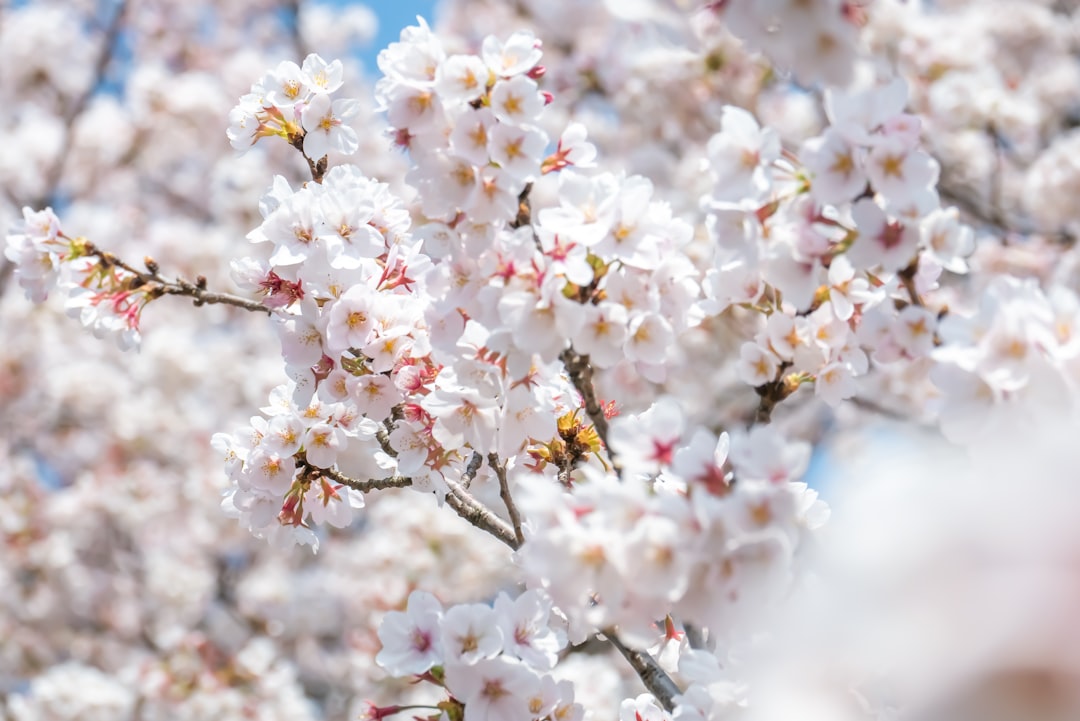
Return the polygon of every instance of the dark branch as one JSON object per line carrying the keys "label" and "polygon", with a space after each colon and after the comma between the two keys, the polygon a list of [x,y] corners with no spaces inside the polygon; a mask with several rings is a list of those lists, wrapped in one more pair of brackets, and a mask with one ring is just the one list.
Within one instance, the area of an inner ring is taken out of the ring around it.
{"label": "dark branch", "polygon": [[461,478],[461,485],[464,489],[468,489],[479,470],[483,462],[483,458],[480,453],[474,452],[471,457]]}
{"label": "dark branch", "polygon": [[242,308],[249,311],[271,313],[270,309],[257,301],[225,293],[212,292],[181,279],[171,282],[166,282],[161,285],[162,292],[166,295],[173,295],[191,297],[194,301],[194,305],[199,306],[209,304],[222,304]]}
{"label": "dark branch", "polygon": [[366,481],[360,481],[345,475],[334,469],[322,469],[309,465],[308,467],[313,474],[320,475],[340,484],[361,492],[368,492],[393,488],[401,488],[411,486],[414,481],[410,478],[397,475],[382,479],[374,479]]}
{"label": "dark branch", "polygon": [[693,649],[701,650],[708,648],[707,640],[704,631],[695,624],[688,623],[684,623],[683,626],[689,646]]}
{"label": "dark branch", "polygon": [[[488,533],[514,550],[518,550],[524,543],[520,527],[520,519],[515,520],[513,528],[478,501],[458,482],[445,478],[449,491],[446,496],[446,502],[460,517],[479,529]],[[614,647],[618,649],[631,665],[649,690],[668,711],[673,709],[675,696],[681,693],[678,687],[647,652],[630,649],[621,642],[615,632],[611,629],[602,631]],[[412,479],[396,476],[386,479],[363,482],[346,476],[335,470],[319,469],[305,463],[308,469],[349,487],[362,491],[401,487],[412,485]],[[475,451],[462,475],[462,481],[474,477],[482,463],[483,457]],[[488,459],[500,479],[501,488],[505,487],[505,467],[500,464],[497,454],[490,453]],[[510,502],[508,506],[512,519],[517,515]],[[509,497],[508,492],[504,497],[504,503]]]}
{"label": "dark branch", "polygon": [[788,362],[784,362],[778,369],[774,380],[757,387],[755,389],[759,396],[759,403],[755,411],[752,425],[766,425],[771,422],[772,413],[779,404],[797,390],[798,383],[789,381],[785,376],[787,369],[792,365]]}
{"label": "dark branch", "polygon": [[909,297],[912,304],[920,307],[924,307],[924,303],[916,288],[915,281],[915,277],[918,271],[918,257],[912,263],[899,272],[898,276]]}

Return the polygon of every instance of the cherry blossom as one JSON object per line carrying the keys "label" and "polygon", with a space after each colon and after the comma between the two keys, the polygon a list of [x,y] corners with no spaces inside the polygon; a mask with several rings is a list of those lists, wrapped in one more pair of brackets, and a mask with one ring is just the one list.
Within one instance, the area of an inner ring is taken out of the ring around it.
{"label": "cherry blossom", "polygon": [[428,593],[416,591],[411,594],[405,612],[393,611],[388,613],[379,628],[379,637],[382,643],[382,649],[376,657],[376,662],[390,673],[397,675],[420,674],[443,661],[443,648],[439,628],[443,613],[442,606],[435,597]]}
{"label": "cherry blossom", "polygon": [[[985,689],[1034,667],[1048,689],[1071,677],[1059,641],[1070,585],[1045,569],[1070,555],[1068,485],[1022,440],[1074,422],[1080,369],[1080,300],[1070,190],[1080,186],[1072,129],[1080,86],[1067,7],[1002,0],[1001,13],[971,3],[445,1],[437,27],[419,19],[378,55],[377,67],[363,67],[349,39],[372,38],[375,17],[363,7],[331,13],[316,5],[283,17],[266,4],[62,8],[51,0],[0,10],[0,87],[13,99],[0,116],[10,143],[0,161],[0,221],[11,222],[0,264],[0,532],[10,562],[0,574],[1,677],[15,718],[145,716],[575,720],[777,718],[796,712],[845,719],[993,706]],[[915,477],[890,480],[889,503],[848,516],[854,486],[875,486],[933,435],[986,479],[1037,477],[1032,491],[986,522],[996,485],[969,484],[943,460]],[[942,557],[935,542],[960,529],[988,558],[1000,558],[981,523],[1039,562],[1009,588],[953,596],[982,558]],[[984,644],[943,654],[925,630],[959,610]],[[1054,553],[1011,531],[1025,513],[1049,521]],[[855,536],[821,529],[831,515],[815,490],[840,503]],[[879,597],[911,624],[870,622]],[[1076,716],[1069,694],[1048,694],[1064,718]],[[873,570],[838,573],[854,555],[872,559]],[[846,539],[840,559],[819,555],[835,536]],[[17,280],[30,302],[1,294]]]}

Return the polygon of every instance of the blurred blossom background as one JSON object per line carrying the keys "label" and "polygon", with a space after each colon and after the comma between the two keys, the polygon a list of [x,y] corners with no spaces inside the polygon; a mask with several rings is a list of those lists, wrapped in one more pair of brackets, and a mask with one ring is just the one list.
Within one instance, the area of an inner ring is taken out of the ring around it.
{"label": "blurred blossom background", "polygon": [[[379,620],[417,588],[436,590],[443,603],[485,600],[518,586],[510,551],[419,493],[396,489],[369,495],[360,519],[347,529],[320,528],[320,550],[270,546],[221,513],[221,496],[228,483],[210,436],[244,426],[283,378],[279,339],[259,315],[169,297],[153,304],[142,319],[143,347],[128,354],[84,331],[56,297],[39,306],[26,301],[6,260],[0,264],[0,721],[100,719],[358,719],[375,704],[423,702],[423,689],[388,677],[374,664]],[[262,0],[0,0],[0,227],[18,220],[23,206],[55,208],[66,229],[135,262],[150,255],[168,275],[205,276],[211,288],[234,290],[228,260],[255,253],[245,237],[260,221],[259,200],[276,174],[295,186],[309,177],[305,163],[280,142],[236,154],[225,137],[229,111],[255,80],[284,60],[300,61],[310,52],[345,61],[345,97],[359,98],[363,109],[352,121],[362,145],[351,161],[410,201],[406,155],[393,148],[373,97],[378,52],[421,14],[442,34],[449,52],[476,51],[484,35],[530,28],[544,41],[545,88],[556,94],[545,129],[554,139],[571,120],[585,123],[606,171],[647,174],[674,214],[704,228],[705,150],[727,103],[745,106],[793,148],[826,126],[821,89],[779,71],[688,0],[448,0],[441,2]],[[754,681],[759,707],[732,701],[731,685],[714,684],[719,718],[888,719],[900,697],[912,721],[1080,719],[1080,499],[1075,417],[1017,405],[992,411],[942,392],[930,381],[930,362],[878,367],[858,388],[870,402],[833,409],[801,390],[775,420],[791,437],[816,444],[808,480],[834,507],[832,520],[808,557],[791,605],[769,619],[772,640],[734,649],[734,665]],[[974,313],[995,272],[1070,287],[1079,276],[1074,238],[1079,227],[1080,18],[1073,3],[1014,0],[923,2],[877,1],[863,35],[910,82],[910,110],[922,114],[923,142],[942,165],[940,195],[973,222],[1008,224],[1007,242],[979,242],[969,275],[939,290],[951,309]],[[601,397],[644,408],[659,388],[676,397],[687,416],[718,430],[739,424],[759,401],[732,368],[746,323],[728,313],[681,340],[686,370],[656,384],[614,373],[600,377]],[[581,682],[576,693],[595,721],[616,721],[621,700],[641,693],[640,682],[619,658],[591,647],[566,656],[554,674]],[[953,411],[945,436],[979,437],[965,450],[948,444],[935,424],[943,406]],[[705,231],[698,230],[688,255],[707,260]],[[1048,408],[1061,386],[1056,377],[1039,388]],[[1077,363],[1063,361],[1053,372],[1072,379]],[[554,191],[540,187],[533,202],[553,202]],[[855,697],[838,679],[859,679]]]}

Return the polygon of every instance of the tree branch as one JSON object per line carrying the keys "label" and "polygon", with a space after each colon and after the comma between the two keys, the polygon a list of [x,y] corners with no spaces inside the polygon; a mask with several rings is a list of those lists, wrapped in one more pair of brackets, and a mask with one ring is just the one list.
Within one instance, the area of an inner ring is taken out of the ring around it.
{"label": "tree branch", "polygon": [[462,518],[471,524],[493,536],[516,551],[522,544],[518,539],[513,529],[489,509],[474,498],[458,483],[448,478],[444,480],[451,491],[446,495],[446,503]]}
{"label": "tree branch", "polygon": [[206,281],[200,276],[195,285],[181,279],[172,282],[166,281],[162,283],[161,289],[164,294],[190,297],[194,299],[194,305],[199,306],[207,304],[222,304],[242,308],[249,311],[271,313],[271,309],[259,302],[230,294],[207,291],[198,281]]}
{"label": "tree branch", "polygon": [[462,475],[461,485],[464,489],[468,489],[479,470],[483,461],[481,454],[474,451]]}
{"label": "tree branch", "polygon": [[909,297],[912,304],[919,307],[925,307],[924,303],[917,290],[914,279],[918,271],[918,258],[899,272],[898,276]]}
{"label": "tree branch", "polygon": [[764,384],[755,388],[759,396],[759,402],[750,425],[766,425],[771,422],[771,417],[775,407],[798,389],[798,383],[790,382],[784,375],[792,363],[784,362],[779,367],[773,381]]}
{"label": "tree branch", "polygon": [[393,488],[401,488],[413,485],[413,479],[398,475],[382,479],[374,479],[366,481],[360,481],[345,475],[335,469],[322,469],[304,462],[307,468],[313,475],[325,477],[335,482],[361,492],[368,492]]}
{"label": "tree branch", "polygon": [[512,498],[509,488],[505,463],[501,463],[497,453],[489,453],[488,458],[489,464],[496,473],[500,487],[500,495],[508,512],[518,546],[523,545],[525,540],[523,535],[520,514]]}
{"label": "tree branch", "polygon": [[197,277],[195,283],[179,278],[170,281],[161,276],[156,261],[148,257],[145,260],[147,271],[141,271],[109,252],[98,249],[90,243],[86,243],[86,250],[88,254],[98,258],[105,267],[117,267],[133,275],[137,282],[133,287],[152,286],[159,295],[172,295],[189,297],[193,299],[196,306],[208,304],[225,304],[255,312],[272,313],[271,309],[257,301],[230,294],[209,291],[206,287],[206,279],[202,276]]}
{"label": "tree branch", "polygon": [[709,647],[705,636],[705,632],[695,624],[688,623],[684,623],[683,627],[689,646],[693,649],[701,650]]}
{"label": "tree branch", "polygon": [[572,347],[568,347],[559,355],[574,386],[582,396],[586,413],[592,422],[612,462],[614,458],[608,443],[608,423],[602,407],[597,398],[593,381],[593,369],[589,361],[588,355],[578,354]]}
{"label": "tree branch", "polygon": [[629,648],[623,644],[613,630],[607,629],[602,631],[611,644],[621,653],[638,675],[646,687],[668,712],[674,711],[674,697],[683,693],[671,678],[647,652]]}
{"label": "tree branch", "polygon": [[[514,530],[464,489],[461,484],[447,478],[445,480],[450,490],[446,497],[446,503],[462,518],[481,530],[485,531],[515,550],[524,542],[518,540]],[[306,472],[315,477],[322,476],[340,484],[361,492],[407,487],[414,485],[413,479],[398,475],[382,479],[375,479],[364,481],[352,478],[335,469],[322,469],[301,460]],[[475,475],[484,458],[478,453],[474,453],[462,477],[468,474]]]}
{"label": "tree branch", "polygon": [[[514,550],[518,550],[524,542],[520,526],[520,519],[507,492],[503,499],[507,504],[512,518],[516,518],[513,528],[468,493],[460,482],[444,478],[450,491],[446,496],[446,502],[460,517],[479,529],[488,533]],[[613,629],[601,631],[616,649],[626,658],[647,688],[668,711],[674,708],[674,697],[682,692],[651,655],[644,651],[629,648],[622,643]],[[412,479],[400,476],[363,482],[346,476],[338,471],[330,469],[320,469],[302,461],[310,472],[320,474],[350,488],[364,492],[388,488],[397,488],[413,485]],[[474,452],[462,475],[462,481],[473,478],[482,464],[483,458],[478,452]],[[501,489],[505,487],[505,468],[500,463],[497,454],[491,453],[487,458],[499,477]]]}

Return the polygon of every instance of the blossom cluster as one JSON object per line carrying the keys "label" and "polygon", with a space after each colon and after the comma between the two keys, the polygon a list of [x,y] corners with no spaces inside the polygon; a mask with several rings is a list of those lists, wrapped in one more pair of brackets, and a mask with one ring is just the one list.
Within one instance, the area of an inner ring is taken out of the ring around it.
{"label": "blossom cluster", "polygon": [[370,477],[396,467],[379,448],[376,436],[411,390],[420,387],[432,373],[426,362],[428,339],[416,285],[427,260],[408,233],[409,215],[385,185],[365,177],[353,166],[338,166],[326,173],[322,183],[311,183],[294,191],[280,176],[260,205],[265,221],[248,236],[252,242],[272,245],[268,262],[250,258],[234,262],[233,274],[240,286],[263,295],[263,304],[277,310],[276,325],[291,385],[276,389],[265,417],[255,417],[251,426],[217,441],[228,457],[231,477],[239,484],[227,503],[253,529],[276,528],[278,520],[307,542],[315,542],[303,525],[305,516],[345,526],[351,519],[351,508],[362,506],[361,494],[319,476],[315,481],[304,469],[330,469],[346,458],[376,458],[375,465],[362,461],[356,470]]}
{"label": "blossom cluster", "polygon": [[100,253],[85,239],[68,237],[62,233],[59,220],[51,208],[39,211],[24,207],[22,223],[12,227],[4,255],[16,265],[16,275],[28,298],[43,303],[51,289],[58,288],[67,294],[65,304],[68,314],[77,318],[99,338],[112,337],[122,349],[137,347],[140,341],[139,322],[142,310],[148,302],[158,296],[158,288],[146,283],[129,269],[119,266],[114,258]]}
{"label": "blossom cluster", "polygon": [[[695,14],[667,3],[449,1],[450,33],[436,33],[422,20],[381,53],[375,99],[390,129],[371,124],[344,79],[350,64],[315,54],[264,73],[229,115],[228,140],[244,159],[186,166],[184,132],[197,136],[220,89],[206,77],[168,84],[147,67],[133,74],[134,108],[97,98],[75,128],[44,121],[36,147],[72,148],[71,168],[43,169],[19,146],[0,165],[0,181],[24,161],[28,187],[59,173],[67,186],[10,195],[38,208],[52,203],[98,233],[107,222],[65,196],[98,185],[99,167],[137,158],[168,192],[131,219],[133,239],[175,248],[187,233],[213,258],[232,253],[230,238],[248,231],[252,256],[233,260],[232,279],[253,300],[207,292],[205,282],[165,281],[150,258],[145,273],[84,239],[65,236],[53,212],[25,209],[4,250],[26,292],[39,302],[55,287],[86,326],[133,346],[145,304],[166,293],[267,312],[289,381],[214,367],[189,346],[153,353],[158,383],[174,372],[199,376],[237,407],[202,419],[198,438],[248,415],[276,382],[268,404],[242,428],[213,437],[226,469],[223,510],[277,552],[294,542],[322,548],[367,607],[392,608],[375,639],[367,617],[334,613],[349,593],[285,591],[256,574],[243,591],[239,638],[294,637],[292,625],[316,629],[290,647],[201,637],[204,619],[146,634],[160,662],[145,664],[142,650],[112,665],[128,674],[113,683],[81,664],[54,665],[28,695],[74,707],[65,678],[120,716],[184,694],[238,707],[244,693],[293,701],[300,682],[281,654],[304,657],[314,636],[367,682],[372,663],[441,695],[432,720],[581,719],[587,685],[556,680],[559,669],[596,666],[565,644],[608,639],[672,674],[674,690],[639,670],[651,693],[622,700],[620,721],[702,720],[771,713],[743,688],[741,644],[759,640],[760,619],[801,587],[825,509],[803,478],[816,440],[895,402],[973,449],[1076,399],[1079,307],[1075,291],[1075,136],[1053,137],[1075,123],[1075,68],[1050,72],[1072,49],[1062,4],[995,2],[1016,11],[1016,26],[955,3],[716,1]],[[168,422],[79,404],[85,418],[130,416],[96,461],[93,513],[135,516],[143,507],[100,479],[131,476]],[[199,545],[197,588],[227,605],[233,553],[211,540]],[[442,504],[504,544],[501,555],[445,550]],[[22,430],[12,452],[47,481],[74,462],[41,452],[50,435]],[[302,152],[311,178],[277,177],[253,210],[269,157]],[[296,18],[297,44],[329,52],[334,38],[371,27],[357,14],[325,44],[310,29],[321,11]],[[432,595],[490,599],[499,573],[530,588],[518,598],[444,608]],[[3,531],[31,577],[39,526],[19,522]],[[207,176],[213,176],[207,223],[178,225],[161,207],[200,211]],[[52,384],[35,384],[22,361],[0,389],[41,386],[44,397],[71,398]],[[52,429],[66,455],[83,460],[94,443],[69,443],[63,406]],[[223,73],[247,85],[265,59],[238,55]],[[20,90],[58,74],[45,60],[38,71],[11,61]],[[119,197],[130,177],[105,173],[98,200]],[[336,164],[366,143],[385,145],[357,166]],[[372,524],[392,535],[368,555]],[[9,509],[39,506],[3,489]],[[34,638],[20,636],[15,654],[31,659]],[[108,626],[132,616],[105,604]],[[13,123],[20,134],[39,116],[29,111]],[[191,345],[233,332],[215,325]],[[374,719],[413,707],[370,707]],[[265,609],[289,608],[286,624]]]}
{"label": "blossom cluster", "polygon": [[228,137],[234,148],[242,152],[263,137],[279,137],[300,148],[309,159],[317,161],[333,151],[347,155],[358,150],[359,141],[355,130],[345,123],[360,111],[358,100],[346,98],[331,100],[331,95],[342,86],[343,63],[339,60],[328,63],[316,54],[310,54],[300,67],[291,61],[284,61],[254,84],[229,115]]}
{"label": "blossom cluster", "polygon": [[384,76],[376,85],[376,96],[392,127],[395,144],[409,150],[414,161],[407,180],[420,191],[421,209],[427,218],[453,221],[460,213],[474,223],[512,221],[518,212],[518,196],[540,173],[549,138],[536,124],[551,95],[542,93],[537,82],[543,74],[540,43],[530,32],[514,33],[504,43],[493,36],[485,38],[480,55],[446,55],[441,42],[421,18],[420,25],[403,30],[400,40],[379,53],[378,64]]}
{"label": "blossom cluster", "polygon": [[974,315],[949,314],[942,322],[939,331],[944,343],[933,354],[937,362],[930,377],[941,392],[940,424],[945,435],[956,442],[973,443],[1001,432],[1010,432],[1050,411],[1068,411],[1070,397],[1077,382],[1077,359],[1080,352],[1080,302],[1074,291],[1059,286],[1047,295],[1033,282],[1006,276],[995,279],[982,296]]}
{"label": "blossom cluster", "polygon": [[550,625],[551,601],[541,592],[527,591],[513,599],[501,592],[491,604],[458,604],[446,610],[432,594],[415,590],[409,597],[406,610],[387,613],[378,632],[383,645],[375,661],[392,676],[415,676],[444,688],[450,699],[436,709],[455,716],[463,712],[465,721],[484,721],[498,719],[549,719],[553,721],[582,721],[584,709],[574,702],[574,683],[556,680],[549,674],[566,642],[565,633]]}
{"label": "blossom cluster", "polygon": [[907,87],[902,79],[848,92],[828,91],[825,106],[832,124],[825,133],[804,142],[796,164],[794,156],[782,157],[775,131],[760,127],[745,110],[725,108],[722,131],[708,143],[715,190],[708,199],[712,234],[717,245],[712,268],[705,274],[706,309],[715,312],[740,304],[765,316],[754,339],[740,349],[739,376],[750,385],[814,383],[815,394],[833,406],[857,394],[856,377],[868,373],[871,359],[881,364],[927,357],[936,344],[937,315],[922,301],[922,295],[936,287],[942,269],[966,273],[965,257],[973,250],[972,230],[957,222],[956,210],[941,210],[934,186],[938,176],[937,162],[918,147],[919,120],[903,112]]}
{"label": "blossom cluster", "polygon": [[823,523],[828,513],[813,491],[797,481],[808,465],[810,446],[788,442],[770,426],[758,426],[748,433],[716,436],[705,428],[690,426],[676,404],[664,399],[642,413],[613,419],[609,440],[622,468],[623,479],[589,468],[585,480],[570,493],[531,485],[522,500],[536,525],[519,553],[521,567],[531,583],[543,586],[570,621],[573,641],[580,642],[594,628],[616,628],[645,647],[656,641],[655,620],[671,616],[707,629],[715,636],[727,636],[767,606],[787,583],[793,556],[806,534]]}
{"label": "blossom cluster", "polygon": [[[516,228],[517,189],[500,217],[484,224],[474,208],[455,205],[450,222],[431,222],[410,233],[406,214],[384,185],[365,179],[354,166],[339,166],[294,193],[280,178],[260,205],[265,221],[249,238],[274,245],[267,262],[250,259],[234,263],[234,275],[244,288],[265,294],[264,303],[281,311],[278,323],[287,370],[294,383],[292,421],[264,432],[261,423],[221,444],[239,463],[232,466],[246,520],[253,491],[261,498],[311,492],[304,468],[333,468],[340,455],[374,458],[377,463],[344,468],[367,477],[397,473],[410,478],[414,487],[447,491],[442,476],[461,474],[470,451],[511,458],[527,448],[555,473],[551,448],[561,438],[556,419],[571,417],[579,407],[575,390],[560,373],[558,359],[569,338],[602,369],[628,357],[643,369],[660,367],[670,353],[674,333],[692,322],[687,311],[698,290],[687,261],[672,253],[688,241],[691,230],[662,203],[650,200],[652,185],[643,178],[562,176],[559,207],[542,210],[536,226]],[[537,93],[532,80],[520,74],[534,68],[539,53],[532,38],[514,35],[505,45],[485,44],[486,69],[520,81],[508,91],[497,80],[479,105],[519,101],[514,93]],[[420,58],[442,56],[429,29],[411,28],[383,56],[383,63],[417,67]],[[544,164],[551,171],[590,164],[593,153],[579,125],[570,127]],[[433,94],[443,85],[408,79],[402,69],[380,91],[387,98],[418,92]],[[310,426],[297,418],[318,419],[327,436],[317,446],[303,440]],[[302,526],[302,505],[285,498],[279,516]],[[467,72],[479,73],[478,56],[456,56]],[[506,165],[486,156],[480,162],[494,173]],[[267,432],[288,437],[285,445],[265,441]],[[265,528],[273,516],[263,513],[253,528]],[[274,481],[256,468],[271,463]],[[328,407],[316,411],[309,403],[315,397]],[[324,492],[323,507],[337,500]]]}

